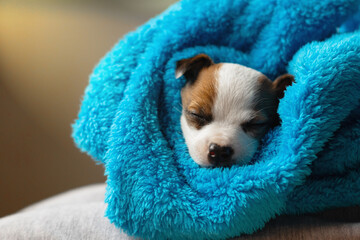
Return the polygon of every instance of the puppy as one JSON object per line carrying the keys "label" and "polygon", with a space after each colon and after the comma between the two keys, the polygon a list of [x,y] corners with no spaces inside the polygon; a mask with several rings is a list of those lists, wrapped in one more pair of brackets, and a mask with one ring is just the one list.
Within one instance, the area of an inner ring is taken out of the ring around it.
{"label": "puppy", "polygon": [[238,64],[228,63],[215,64],[210,57],[204,54],[200,54],[194,57],[178,61],[176,65],[176,79],[182,76],[186,77],[186,84],[181,91],[182,104],[181,127],[190,155],[197,164],[204,167],[228,167],[234,164],[248,164],[258,148],[260,141],[267,131],[280,123],[277,111],[279,99],[283,97],[285,89],[294,82],[294,77],[288,73],[278,77],[273,83],[265,75],[253,69]]}

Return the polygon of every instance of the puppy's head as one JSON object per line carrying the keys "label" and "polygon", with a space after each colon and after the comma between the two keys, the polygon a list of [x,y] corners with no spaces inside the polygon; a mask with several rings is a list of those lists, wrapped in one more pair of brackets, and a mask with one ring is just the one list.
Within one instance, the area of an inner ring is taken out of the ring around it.
{"label": "puppy's head", "polygon": [[195,162],[202,166],[230,166],[237,163],[246,164],[251,160],[259,145],[261,139],[269,129],[279,124],[279,118],[277,111],[279,99],[283,97],[285,88],[295,80],[291,74],[282,75],[272,82],[263,74],[253,69],[238,64],[226,63],[215,64],[210,57],[204,54],[200,54],[195,57],[178,61],[176,68],[176,79],[184,75],[187,81],[181,92],[182,104],[181,128],[191,156]]}

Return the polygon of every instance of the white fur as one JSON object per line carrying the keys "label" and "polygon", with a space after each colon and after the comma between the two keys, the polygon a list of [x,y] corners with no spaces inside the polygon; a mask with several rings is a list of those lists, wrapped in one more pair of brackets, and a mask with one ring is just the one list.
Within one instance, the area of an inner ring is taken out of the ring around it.
{"label": "white fur", "polygon": [[215,74],[217,93],[212,110],[213,120],[210,124],[206,125],[199,130],[188,124],[184,115],[181,116],[181,127],[191,156],[195,162],[202,166],[210,166],[208,159],[208,150],[210,143],[215,143],[221,146],[231,146],[234,150],[234,154],[233,158],[240,164],[245,164],[249,162],[255,153],[259,143],[256,139],[246,134],[242,129],[240,124],[249,121],[253,116],[255,112],[254,108],[256,91],[258,91],[260,72],[237,64],[224,63]]}

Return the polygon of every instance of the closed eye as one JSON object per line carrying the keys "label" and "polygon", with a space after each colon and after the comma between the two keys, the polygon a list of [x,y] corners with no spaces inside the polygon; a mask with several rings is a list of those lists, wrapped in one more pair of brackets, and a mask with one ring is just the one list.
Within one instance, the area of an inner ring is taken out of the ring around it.
{"label": "closed eye", "polygon": [[197,112],[186,110],[186,114],[190,116],[191,117],[206,121],[209,121],[211,117]]}
{"label": "closed eye", "polygon": [[210,116],[197,112],[193,111],[185,110],[186,115],[190,118],[190,120],[194,121],[198,123],[198,125],[202,126],[207,124],[212,121],[212,116]]}

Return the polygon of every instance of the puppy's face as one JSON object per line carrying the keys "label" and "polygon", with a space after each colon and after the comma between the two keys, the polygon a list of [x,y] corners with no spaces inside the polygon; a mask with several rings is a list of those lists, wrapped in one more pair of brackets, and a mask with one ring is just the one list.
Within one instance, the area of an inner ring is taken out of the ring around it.
{"label": "puppy's face", "polygon": [[185,76],[187,82],[181,93],[183,109],[181,119],[181,128],[192,159],[201,166],[230,166],[237,163],[246,164],[251,160],[259,145],[261,139],[269,129],[279,124],[279,118],[277,112],[279,98],[283,97],[284,91],[294,80],[292,75],[286,74],[281,76],[272,82],[263,74],[255,70],[237,64],[227,63],[214,64],[212,60],[204,53],[191,58],[182,60],[177,62],[176,77]]}

